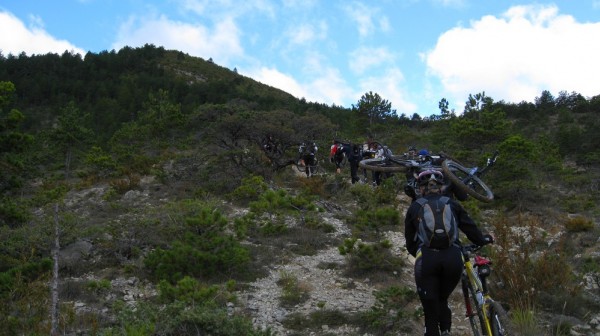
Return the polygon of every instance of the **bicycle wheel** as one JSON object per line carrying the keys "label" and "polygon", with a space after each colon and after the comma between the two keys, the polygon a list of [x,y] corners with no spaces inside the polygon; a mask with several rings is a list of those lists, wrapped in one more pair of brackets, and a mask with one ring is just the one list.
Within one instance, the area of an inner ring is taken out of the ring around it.
{"label": "bicycle wheel", "polygon": [[461,281],[463,293],[467,310],[466,315],[468,317],[471,328],[474,336],[482,336],[487,334],[484,329],[485,323],[484,325],[483,311],[481,306],[477,300],[474,288],[472,286],[465,277],[467,277],[464,274]]}
{"label": "bicycle wheel", "polygon": [[309,169],[310,173],[311,176],[317,174],[317,173],[319,170],[319,168],[318,159],[315,158],[307,168]]}
{"label": "bicycle wheel", "polygon": [[294,165],[298,171],[299,172],[304,173],[306,169],[306,165],[304,161],[300,159],[298,159],[295,163]]}
{"label": "bicycle wheel", "polygon": [[479,177],[471,175],[469,169],[451,160],[444,160],[442,163],[442,169],[445,175],[461,190],[467,193],[473,197],[483,202],[491,202],[494,197],[491,190]]}
{"label": "bicycle wheel", "polygon": [[393,159],[394,160],[387,160],[379,158],[375,158],[371,159],[366,159],[359,161],[359,167],[369,170],[381,172],[406,172],[409,167],[409,161]]}
{"label": "bicycle wheel", "polygon": [[347,157],[345,154],[340,164],[341,169],[342,168],[345,167],[348,161]]}
{"label": "bicycle wheel", "polygon": [[508,315],[505,310],[499,302],[491,301],[489,307],[489,313],[491,325],[492,332],[492,336],[504,336],[511,335],[510,328],[510,320]]}

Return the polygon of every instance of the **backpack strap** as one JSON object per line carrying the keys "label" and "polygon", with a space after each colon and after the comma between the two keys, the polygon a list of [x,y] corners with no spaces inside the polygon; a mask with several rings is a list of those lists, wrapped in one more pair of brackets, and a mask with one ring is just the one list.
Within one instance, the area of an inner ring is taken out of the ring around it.
{"label": "backpack strap", "polygon": [[[426,203],[427,205],[428,201],[426,198],[422,197],[421,197],[414,201],[417,202],[421,207],[422,208]],[[414,236],[413,241],[418,241],[419,232],[418,228]]]}
{"label": "backpack strap", "polygon": [[[457,242],[459,241],[458,236],[458,226],[456,226],[453,239],[454,241],[452,245],[458,246],[458,244]],[[446,196],[442,196],[441,198],[440,196],[440,201],[444,203],[444,204],[448,204],[450,207],[449,201],[450,203],[450,198]],[[455,219],[454,214],[452,214],[452,220],[455,222],[456,222],[456,217]],[[457,225],[458,223],[454,223]]]}
{"label": "backpack strap", "polygon": [[422,197],[416,200],[416,202],[422,206],[423,206],[429,201],[426,198]]}

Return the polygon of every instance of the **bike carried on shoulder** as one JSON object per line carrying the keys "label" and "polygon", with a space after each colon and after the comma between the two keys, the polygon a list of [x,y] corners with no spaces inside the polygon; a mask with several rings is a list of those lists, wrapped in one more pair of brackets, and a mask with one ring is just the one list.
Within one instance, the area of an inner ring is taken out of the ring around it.
{"label": "bike carried on shoulder", "polygon": [[495,163],[498,155],[497,151],[487,160],[487,164],[483,168],[475,167],[466,167],[446,154],[410,156],[404,155],[392,155],[387,146],[383,146],[383,156],[378,158],[365,159],[359,162],[359,166],[364,169],[381,172],[392,173],[401,172],[406,173],[407,181],[407,185],[416,190],[417,189],[416,178],[420,172],[431,169],[441,171],[460,190],[483,202],[490,202],[494,199],[493,192],[481,178],[486,171]]}
{"label": "bike carried on shoulder", "polygon": [[461,277],[461,286],[466,310],[465,314],[469,321],[474,336],[505,336],[512,335],[510,321],[507,313],[500,303],[492,299],[487,287],[487,278],[491,273],[491,261],[475,253],[482,247],[471,243],[471,245],[461,246],[464,262],[464,266],[463,273]]}
{"label": "bike carried on shoulder", "polygon": [[294,164],[298,172],[304,172],[308,178],[316,174],[319,170],[319,161],[316,154],[318,149],[316,143],[312,142],[305,142],[299,145],[298,156],[294,162]]}

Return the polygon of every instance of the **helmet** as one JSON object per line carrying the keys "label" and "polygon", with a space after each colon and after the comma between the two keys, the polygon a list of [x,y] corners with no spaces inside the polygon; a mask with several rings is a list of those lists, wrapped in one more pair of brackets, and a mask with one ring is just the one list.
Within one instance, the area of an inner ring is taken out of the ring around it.
{"label": "helmet", "polygon": [[435,182],[438,184],[443,184],[444,182],[444,178],[443,174],[439,171],[433,170],[425,170],[418,175],[417,180],[419,185],[425,185],[429,183],[431,181]]}
{"label": "helmet", "polygon": [[417,150],[415,146],[409,146],[408,150],[409,152],[412,151],[416,152]]}
{"label": "helmet", "polygon": [[427,149],[421,149],[418,153],[418,155],[426,156],[430,154],[429,153]]}

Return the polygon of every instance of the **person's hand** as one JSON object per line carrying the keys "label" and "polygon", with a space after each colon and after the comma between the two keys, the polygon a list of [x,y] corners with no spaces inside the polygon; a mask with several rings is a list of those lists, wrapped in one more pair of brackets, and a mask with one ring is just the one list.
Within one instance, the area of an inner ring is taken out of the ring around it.
{"label": "person's hand", "polygon": [[488,234],[484,234],[483,236],[487,246],[487,244],[493,244],[494,242],[494,237],[492,235]]}

